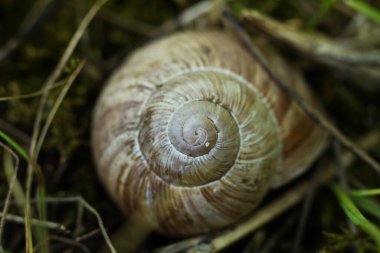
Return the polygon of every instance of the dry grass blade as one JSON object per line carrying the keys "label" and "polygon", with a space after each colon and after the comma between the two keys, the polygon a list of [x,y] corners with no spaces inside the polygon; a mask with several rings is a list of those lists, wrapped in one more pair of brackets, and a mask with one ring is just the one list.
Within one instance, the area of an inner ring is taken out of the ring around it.
{"label": "dry grass blade", "polygon": [[112,243],[106,231],[106,229],[101,218],[100,214],[89,204],[82,198],[79,197],[75,199],[83,205],[83,206],[92,213],[94,214],[98,221],[98,224],[101,230],[103,236],[109,248],[112,253],[116,253],[116,251],[112,244]]}
{"label": "dry grass blade", "polygon": [[320,34],[299,31],[290,26],[275,20],[255,10],[246,10],[242,12],[242,18],[246,21],[268,34],[309,55],[311,55],[317,59],[331,65],[338,67],[342,67],[342,64],[348,64],[357,67],[361,65],[372,67],[376,67],[378,71],[380,67],[380,53],[378,50],[368,51],[360,51],[350,48],[344,47],[341,43],[333,41]]}
{"label": "dry grass blade", "polygon": [[[71,234],[73,233],[64,226],[64,225],[49,221],[44,221],[36,219],[31,219],[31,225],[34,226],[43,227],[54,230],[58,230],[63,233],[67,234]],[[4,214],[4,212],[0,212],[0,217],[5,220],[17,223],[24,224],[25,222],[25,218],[21,216],[10,214]]]}
{"label": "dry grass blade", "polygon": [[108,235],[102,219],[99,213],[88,203],[81,197],[73,197],[69,198],[60,199],[56,198],[47,198],[46,201],[52,203],[54,202],[59,203],[74,203],[80,203],[86,209],[92,213],[97,219],[99,227],[104,238],[109,248],[112,253],[116,253],[116,251]]}
{"label": "dry grass blade", "polygon": [[76,222],[75,222],[76,224],[74,232],[76,236],[77,235],[81,232],[83,228],[82,225],[82,221],[84,210],[83,206],[82,205],[78,205],[77,208]]}
{"label": "dry grass blade", "polygon": [[[83,61],[77,66],[72,75],[68,79],[67,83],[61,91],[52,108],[49,114],[45,124],[42,130],[36,146],[34,155],[36,157],[34,161],[36,161],[43,142],[48,130],[57,111],[69,89],[80,72],[84,65]],[[39,214],[42,215],[41,219],[45,219],[44,211],[45,209],[42,201],[40,206],[39,204],[39,210],[40,210]],[[27,217],[29,213],[25,212],[26,218],[25,227],[28,227],[31,234],[30,224],[28,226],[28,221],[31,216]],[[40,233],[45,237],[47,237],[47,231],[42,230]],[[30,192],[28,195],[28,189],[30,189],[29,184],[27,184],[27,196],[30,196]],[[29,205],[29,201],[27,200],[25,204],[26,210]],[[30,247],[32,247],[32,240],[27,241]],[[45,253],[47,250],[48,246],[45,246]],[[41,197],[45,195],[43,190]],[[44,188],[39,187],[40,190]],[[27,174],[30,176],[33,174]],[[28,165],[31,166],[31,164]]]}
{"label": "dry grass blade", "polygon": [[[24,205],[25,201],[25,196],[21,184],[17,178],[19,162],[18,157],[13,154],[12,154],[8,152],[4,153],[4,169],[5,175],[9,184],[9,191],[12,192],[13,198],[16,203],[16,204],[20,211],[23,210]],[[14,185],[13,182],[15,175],[16,179],[14,183]],[[13,160],[13,158],[15,160],[15,164]]]}
{"label": "dry grass blade", "polygon": [[[128,222],[124,223],[120,228],[113,232],[110,238],[113,244],[118,252],[126,252],[124,253],[132,252],[136,252],[141,244],[145,241],[152,231],[152,227],[147,224],[139,218],[132,215],[129,217]],[[107,253],[109,252],[108,248],[103,245],[97,253]],[[128,240],[124,239],[128,238]]]}
{"label": "dry grass blade", "polygon": [[[116,253],[116,251],[108,235],[102,219],[99,213],[85,200],[80,196],[76,196],[78,197],[65,197],[61,198],[57,197],[48,197],[45,199],[46,203],[74,203],[84,206],[82,207],[91,213],[96,217],[98,223],[99,229],[94,230],[90,232],[89,233],[76,238],[77,243],[78,242],[84,240],[96,234],[101,233],[109,249],[112,253]],[[65,227],[59,224],[53,223],[49,223],[52,225],[48,228],[54,228],[59,229],[59,227],[64,228],[66,228]],[[32,219],[33,220],[37,221],[41,224],[50,224],[48,223],[49,222]],[[38,199],[33,199],[35,200],[31,200],[31,203],[38,203]],[[66,231],[70,232],[70,235],[74,233],[66,229]],[[23,219],[21,220],[25,221],[27,220]]]}
{"label": "dry grass blade", "polygon": [[[1,142],[0,141],[0,146],[9,154],[15,159],[16,163],[14,169],[14,171],[9,184],[8,190],[5,201],[2,213],[7,214],[9,206],[10,200],[14,186],[16,185],[18,168],[19,168],[19,159],[17,155],[8,147]],[[2,246],[2,240],[4,227],[6,218],[2,216],[0,222],[0,252],[3,252],[4,250]]]}
{"label": "dry grass blade", "polygon": [[340,142],[340,143],[357,156],[372,168],[378,173],[380,174],[380,164],[370,156],[363,150],[356,145],[351,141],[339,130],[323,115],[319,111],[312,107],[304,101],[300,95],[295,92],[290,86],[281,79],[273,72],[264,58],[260,54],[252,44],[250,39],[248,35],[244,30],[239,24],[236,18],[232,13],[228,11],[224,11],[224,16],[227,22],[233,29],[236,33],[242,44],[247,50],[250,55],[262,66],[264,70],[268,75],[275,83],[278,87],[284,91],[304,110],[304,112],[329,134]]}
{"label": "dry grass blade", "polygon": [[34,168],[32,164],[37,161],[38,151],[35,146],[38,145],[40,127],[42,119],[42,115],[43,109],[47,100],[48,92],[59,77],[72,54],[80,39],[84,33],[90,23],[100,9],[108,0],[97,0],[92,6],[79,25],[62,56],[56,67],[53,72],[49,77],[44,85],[43,92],[40,101],[39,106],[33,128],[33,132],[30,147],[30,153],[32,161],[28,166],[27,174],[26,191],[25,216],[26,218],[25,226],[26,248],[26,252],[33,252],[33,246],[31,229],[29,220],[31,216],[30,203],[31,187],[33,179],[33,172]]}
{"label": "dry grass blade", "polygon": [[231,230],[221,234],[214,238],[210,243],[213,253],[221,250],[232,244],[241,238],[272,220],[277,217],[281,214],[300,201],[308,191],[310,182],[308,181],[304,181],[284,194],[278,197],[276,200],[259,210],[254,214],[246,221],[240,225]]}
{"label": "dry grass blade", "polygon": [[[43,90],[39,90],[28,94],[18,95],[16,96],[0,97],[0,102],[12,100],[17,99],[23,99],[30,98],[42,95],[43,94]],[[53,90],[57,88],[60,87],[66,83],[68,81],[63,81],[56,83],[57,84],[51,86],[48,91]]]}
{"label": "dry grass blade", "polygon": [[82,69],[83,69],[85,62],[83,61],[78,64],[78,65],[74,71],[70,76],[68,79],[66,84],[60,93],[54,104],[54,105],[49,114],[45,124],[42,130],[37,143],[34,154],[37,158],[40,151],[45,138],[48,130],[58,109],[67,93],[74,81],[77,77]]}
{"label": "dry grass blade", "polygon": [[101,230],[100,229],[97,229],[93,230],[87,233],[82,235],[75,238],[76,241],[79,242],[86,240],[94,236],[99,234],[100,232],[101,234]]}
{"label": "dry grass blade", "polygon": [[[375,91],[379,89],[380,71],[380,52],[376,49],[360,50],[348,47],[343,43],[335,41],[315,32],[305,32],[295,29],[287,24],[281,23],[255,10],[247,10],[242,12],[242,17],[244,21],[250,23],[248,24],[262,31],[272,37],[292,47],[306,55],[318,61],[336,69],[340,70],[343,77],[350,77],[350,79],[355,81],[356,86],[364,90]],[[363,78],[366,82],[362,82]],[[353,40],[351,43],[355,44]]]}
{"label": "dry grass blade", "polygon": [[33,159],[36,159],[35,154],[35,148],[39,134],[41,122],[43,108],[47,100],[48,92],[59,77],[71,56],[79,41],[82,36],[90,23],[100,9],[108,0],[98,0],[90,9],[81,22],[78,27],[65,50],[60,60],[55,68],[53,72],[49,77],[44,85],[43,92],[39,105],[38,111],[33,129],[33,133],[30,148],[30,153]]}

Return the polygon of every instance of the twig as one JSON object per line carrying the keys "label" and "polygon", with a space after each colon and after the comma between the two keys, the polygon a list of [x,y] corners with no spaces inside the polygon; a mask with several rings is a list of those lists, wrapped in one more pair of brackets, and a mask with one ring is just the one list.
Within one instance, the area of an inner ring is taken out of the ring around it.
{"label": "twig", "polygon": [[340,143],[357,156],[376,171],[380,174],[380,164],[371,157],[364,151],[352,142],[331,123],[318,111],[309,105],[286,83],[281,79],[272,71],[270,67],[266,61],[260,54],[252,44],[250,39],[248,35],[244,30],[239,24],[235,16],[229,11],[226,10],[222,13],[228,23],[228,24],[232,26],[242,44],[246,49],[249,54],[257,61],[268,75],[275,83],[278,87],[288,94],[304,111],[304,112],[329,134],[339,141]]}
{"label": "twig", "polygon": [[[137,216],[133,215],[129,217],[128,222],[126,222],[121,226],[112,234],[110,239],[119,252],[135,252],[144,240],[150,235],[152,231],[152,227],[147,224],[146,221]],[[98,252],[99,253],[105,253],[109,250],[103,246],[102,246]],[[128,241],[124,240],[128,237]]]}
{"label": "twig", "polygon": [[[379,50],[376,50],[376,42],[379,32],[374,28],[360,27],[360,34],[364,33],[362,30],[370,31],[371,36],[357,36],[353,39],[339,39],[335,40],[313,32],[307,32],[295,29],[290,25],[276,21],[260,13],[258,16],[256,11],[244,11],[241,16],[244,23],[248,23],[248,26],[256,28],[275,40],[282,42],[314,60],[333,69],[332,74],[338,75],[342,78],[348,80],[347,85],[352,85],[366,92],[371,92],[378,91],[380,87],[379,82],[380,81]],[[272,22],[275,22],[275,26],[272,26]]]}
{"label": "twig", "polygon": [[72,197],[63,199],[51,198],[46,198],[46,202],[72,202],[76,202],[81,204],[89,211],[94,214],[98,222],[99,227],[104,238],[108,246],[112,253],[116,253],[116,251],[107,233],[102,219],[99,213],[87,202],[81,197]]}
{"label": "twig", "polygon": [[95,229],[87,233],[82,235],[75,238],[76,241],[79,242],[86,240],[92,237],[93,236],[98,234],[102,232],[101,231],[100,229]]}
{"label": "twig", "polygon": [[[73,233],[64,226],[64,225],[49,221],[45,221],[36,219],[31,219],[31,225],[34,226],[45,227],[54,230],[58,230],[66,234],[71,234]],[[23,224],[25,223],[25,219],[24,217],[12,214],[4,214],[4,212],[0,212],[0,217],[3,219],[13,222]]]}
{"label": "twig", "polygon": [[[116,251],[112,244],[112,243],[108,235],[102,219],[99,213],[85,200],[80,196],[76,196],[72,197],[65,197],[61,198],[57,197],[47,197],[44,201],[47,203],[75,203],[80,204],[88,211],[92,213],[96,217],[100,231],[109,248],[112,253],[116,253]],[[38,203],[38,199],[32,199],[31,198],[30,203]]]}
{"label": "twig", "polygon": [[300,201],[305,194],[309,188],[309,181],[305,180],[284,194],[280,195],[276,200],[260,209],[247,220],[238,226],[231,230],[225,232],[219,235],[213,239],[210,243],[213,252],[219,251],[225,248],[251,232],[267,223],[277,217],[281,214]]}
{"label": "twig", "polygon": [[74,232],[76,236],[78,234],[82,231],[82,226],[83,210],[84,212],[83,207],[83,205],[78,205],[77,208],[76,222],[75,222],[76,224]]}

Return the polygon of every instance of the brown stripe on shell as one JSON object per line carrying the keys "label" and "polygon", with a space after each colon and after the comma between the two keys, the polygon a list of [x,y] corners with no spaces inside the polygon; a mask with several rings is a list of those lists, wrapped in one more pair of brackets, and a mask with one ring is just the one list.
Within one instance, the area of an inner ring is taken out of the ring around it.
{"label": "brown stripe on shell", "polygon": [[[145,162],[138,156],[133,156],[129,162],[131,163],[126,166],[125,170],[128,171],[125,179],[119,178],[119,180],[117,188],[119,188],[121,195],[118,201],[122,204],[123,209],[129,213],[134,214],[135,212],[139,212],[139,210],[144,205],[140,204],[146,201],[150,202],[146,195],[146,186],[150,180],[150,172]],[[124,187],[127,185],[129,187]]]}
{"label": "brown stripe on shell", "polygon": [[[203,187],[205,188],[201,188],[201,192],[204,198],[217,210],[222,214],[226,216],[231,218],[238,217],[242,215],[240,210],[235,206],[231,205],[226,205],[225,202],[228,197],[228,196],[224,195],[219,192],[209,188]],[[230,199],[237,200],[237,199],[230,195]]]}
{"label": "brown stripe on shell", "polygon": [[[166,231],[173,235],[175,235],[191,233],[191,228],[194,224],[193,220],[190,214],[186,211],[186,207],[184,203],[184,199],[183,195],[187,194],[185,190],[173,188],[165,182],[161,180],[157,180],[154,184],[158,184],[161,186],[160,193],[155,196],[157,200],[155,206],[158,222],[159,220],[159,230]],[[194,209],[194,214],[198,210]],[[178,224],[182,224],[179,229]],[[200,215],[197,217],[202,218],[202,216]]]}
{"label": "brown stripe on shell", "polygon": [[297,131],[293,130],[286,133],[284,133],[283,138],[283,152],[285,157],[287,157],[291,156],[293,150],[300,146],[305,139],[307,139],[310,134],[310,133],[314,131],[314,127],[315,128],[319,127],[315,125],[315,123],[310,120],[305,120],[301,121],[297,120],[297,112],[295,116],[295,119],[290,126],[286,126],[287,128],[296,129],[297,129]]}
{"label": "brown stripe on shell", "polygon": [[138,110],[141,106],[141,102],[137,101],[131,101],[129,100],[122,104],[113,107],[103,113],[101,117],[97,120],[97,124],[94,124],[93,132],[96,137],[97,156],[104,152],[105,148],[111,143],[113,139],[127,131],[135,131],[138,125],[138,121],[136,121],[138,113]]}

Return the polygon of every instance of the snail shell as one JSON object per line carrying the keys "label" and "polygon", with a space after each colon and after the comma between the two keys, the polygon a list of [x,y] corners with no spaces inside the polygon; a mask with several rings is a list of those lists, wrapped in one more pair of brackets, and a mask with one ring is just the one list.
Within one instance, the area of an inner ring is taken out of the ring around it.
{"label": "snail shell", "polygon": [[[255,60],[251,58],[240,44],[227,34],[215,31],[189,31],[176,34],[152,43],[134,53],[112,76],[101,94],[95,110],[92,133],[93,153],[100,178],[114,199],[126,213],[142,217],[161,233],[178,236],[187,236],[222,228],[236,222],[254,209],[270,188],[281,186],[303,172],[325,147],[326,137],[322,131],[284,92],[279,89]],[[314,103],[313,98],[297,72],[288,66],[266,46],[259,46],[262,52],[279,75],[310,103]]]}

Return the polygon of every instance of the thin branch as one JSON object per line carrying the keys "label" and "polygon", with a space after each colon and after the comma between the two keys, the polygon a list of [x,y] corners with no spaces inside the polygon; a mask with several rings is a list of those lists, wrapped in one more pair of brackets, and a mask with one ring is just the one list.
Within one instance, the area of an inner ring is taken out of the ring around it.
{"label": "thin branch", "polygon": [[305,54],[319,62],[339,70],[346,76],[357,78],[365,78],[369,80],[365,85],[360,81],[360,87],[364,87],[371,90],[379,87],[380,73],[380,51],[376,49],[363,49],[359,50],[353,47],[349,47],[347,42],[335,41],[321,34],[314,32],[307,32],[298,30],[291,26],[278,21],[255,10],[244,10],[241,15],[243,22],[248,23],[249,26],[259,30],[271,37],[288,45]]}
{"label": "thin branch", "polygon": [[[36,219],[31,219],[31,225],[34,226],[45,227],[54,230],[58,230],[66,234],[71,234],[73,233],[64,226],[64,225],[57,223],[49,221],[45,221]],[[4,214],[4,212],[0,212],[0,217],[5,220],[17,223],[24,224],[25,224],[25,219],[24,217],[12,214]]]}
{"label": "thin branch", "polygon": [[255,10],[245,10],[242,14],[243,19],[247,20],[256,27],[268,34],[292,46],[301,51],[310,55],[311,54],[319,60],[335,66],[338,64],[347,64],[358,67],[359,65],[375,67],[380,67],[380,51],[376,50],[358,51],[360,50],[345,47],[340,43],[332,40],[320,34],[303,32],[295,29],[287,25],[269,17]]}
{"label": "thin branch", "polygon": [[300,95],[295,92],[292,88],[275,74],[271,69],[267,62],[260,54],[253,45],[248,35],[240,25],[236,17],[229,11],[226,10],[222,13],[228,23],[233,28],[236,33],[238,38],[247,51],[261,66],[268,75],[275,83],[278,87],[288,94],[304,111],[304,112],[329,134],[339,141],[340,143],[357,156],[376,171],[380,174],[380,164],[360,148],[351,141],[338,129],[331,123],[328,120],[325,116],[305,102]]}
{"label": "thin branch", "polygon": [[102,232],[101,231],[100,229],[95,229],[87,233],[82,235],[75,238],[76,241],[79,242],[86,240]]}
{"label": "thin branch", "polygon": [[99,227],[104,238],[109,248],[112,253],[116,253],[116,251],[107,233],[102,219],[99,213],[86,201],[81,197],[71,197],[62,199],[56,198],[49,198],[49,197],[45,199],[47,203],[71,203],[76,202],[82,204],[84,208],[85,208],[93,214],[96,218],[98,222]]}
{"label": "thin branch", "polygon": [[[103,237],[107,244],[107,245],[112,253],[116,253],[116,251],[108,235],[102,219],[100,215],[96,210],[96,209],[92,207],[89,203],[80,196],[75,196],[73,197],[65,197],[61,198],[57,197],[46,197],[45,202],[48,203],[60,203],[58,204],[67,203],[75,203],[80,204],[88,211],[92,213],[96,217],[98,224],[100,230]],[[32,204],[38,203],[38,199],[31,199],[30,202]]]}
{"label": "thin branch", "polygon": [[305,194],[309,188],[309,181],[304,181],[284,194],[280,195],[276,200],[259,210],[249,219],[233,229],[223,233],[214,238],[210,243],[213,252],[219,251],[225,248],[251,232],[267,223],[277,217],[300,201]]}

